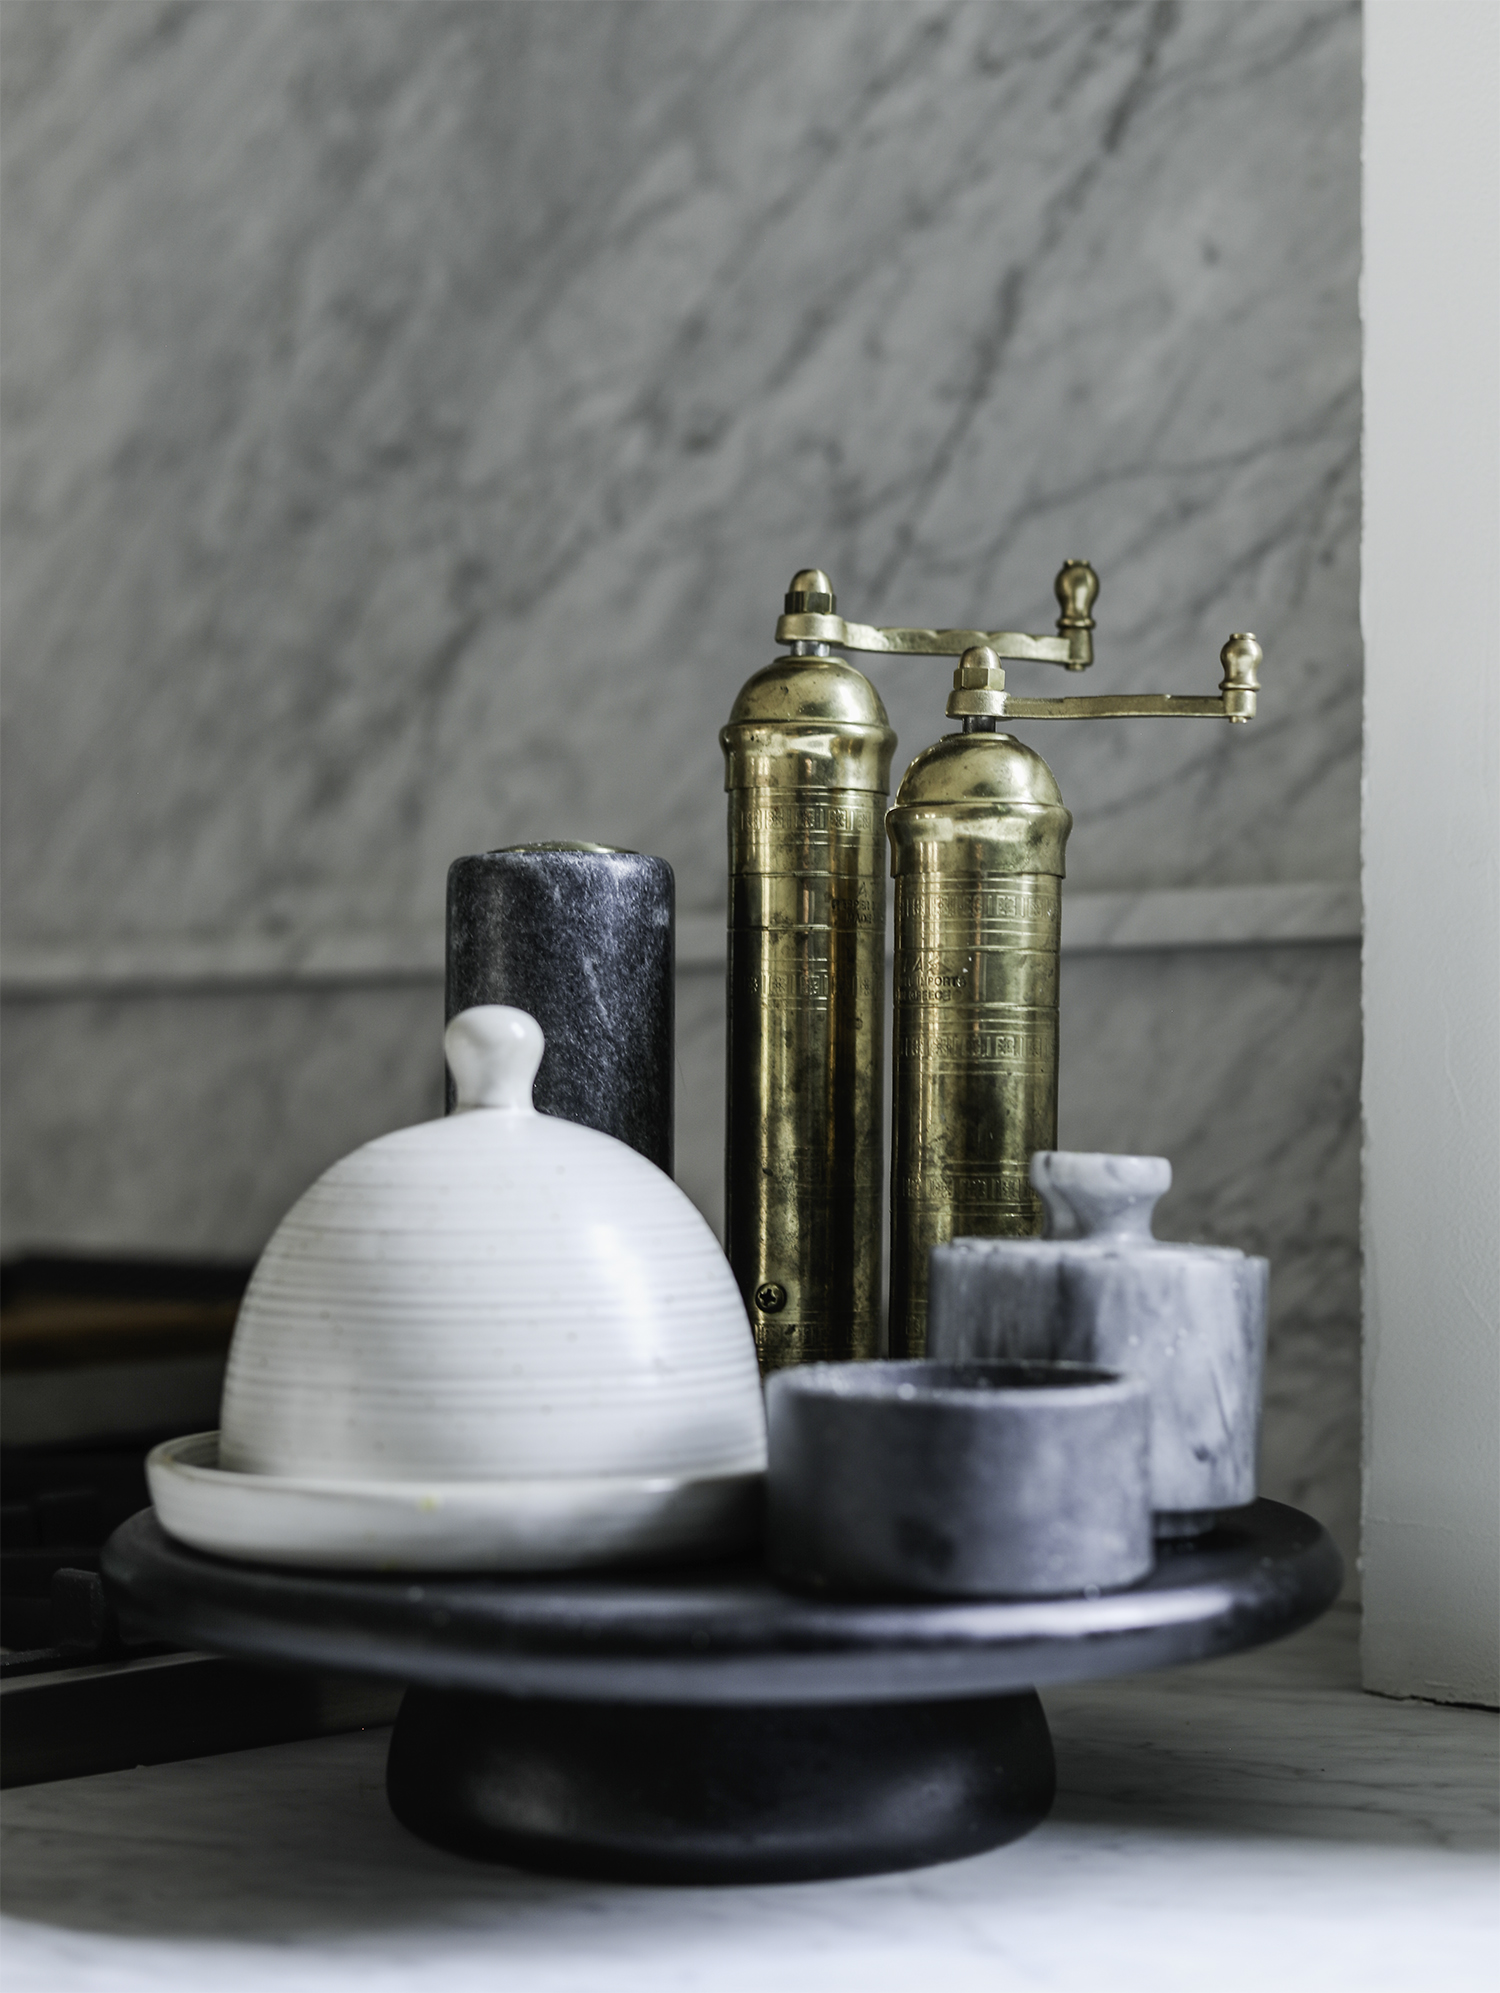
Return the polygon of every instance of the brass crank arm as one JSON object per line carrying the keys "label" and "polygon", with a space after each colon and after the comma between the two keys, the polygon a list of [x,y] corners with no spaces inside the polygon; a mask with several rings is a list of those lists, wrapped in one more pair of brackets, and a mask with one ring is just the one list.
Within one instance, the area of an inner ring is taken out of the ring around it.
{"label": "brass crank arm", "polygon": [[1004,673],[993,647],[975,646],[962,655],[946,709],[949,717],[1060,720],[1137,717],[1226,719],[1240,725],[1255,717],[1263,649],[1252,633],[1234,633],[1221,650],[1220,661],[1224,670],[1218,697],[1159,694],[1125,694],[1053,698],[1033,698],[1006,693]]}
{"label": "brass crank arm", "polygon": [[1086,669],[1093,661],[1091,611],[1099,589],[1098,576],[1086,561],[1068,560],[1053,584],[1061,611],[1055,636],[1039,636],[1020,632],[873,626],[849,621],[834,613],[835,599],[827,576],[820,570],[804,570],[796,576],[775,630],[776,642],[790,644],[824,644],[861,653],[914,656],[960,656],[972,648],[986,647],[997,656],[1015,661],[1055,663],[1070,670]]}
{"label": "brass crank arm", "polygon": [[988,647],[998,656],[1015,661],[1048,662],[1081,669],[1092,662],[1091,641],[1087,631],[1052,637],[1005,631],[943,630],[862,625],[831,614],[786,614],[777,619],[775,634],[777,643],[817,642],[860,653],[914,656],[959,656],[974,646]]}

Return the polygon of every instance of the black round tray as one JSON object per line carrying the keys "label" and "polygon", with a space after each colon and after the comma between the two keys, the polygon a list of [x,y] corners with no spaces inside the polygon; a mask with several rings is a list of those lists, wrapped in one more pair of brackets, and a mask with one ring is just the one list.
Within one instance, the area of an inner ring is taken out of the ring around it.
{"label": "black round tray", "polygon": [[1036,1686],[1151,1669],[1241,1650],[1296,1630],[1332,1604],[1343,1578],[1338,1554],[1323,1528],[1297,1510],[1260,1500],[1188,1546],[1161,1545],[1154,1574],[1126,1592],[1045,1601],[849,1602],[797,1596],[775,1586],[758,1565],[708,1565],[623,1574],[516,1578],[323,1573],[231,1563],[175,1544],[148,1510],[126,1522],[105,1545],[101,1568],[131,1621],[158,1636],[266,1662],[357,1670],[410,1683],[392,1741],[387,1786],[398,1817],[424,1837],[471,1854],[568,1872],[667,1880],[769,1880],[867,1872],[953,1858],[1017,1837],[1044,1818],[1052,1798],[1053,1758]]}

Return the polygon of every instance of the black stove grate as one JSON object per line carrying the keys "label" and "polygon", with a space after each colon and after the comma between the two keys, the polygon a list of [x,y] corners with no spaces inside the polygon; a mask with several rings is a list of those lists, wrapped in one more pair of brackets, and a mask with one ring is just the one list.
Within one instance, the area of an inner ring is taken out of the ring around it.
{"label": "black stove grate", "polygon": [[[204,1755],[391,1722],[401,1688],[352,1676],[272,1671],[129,1636],[122,1628],[99,1574],[100,1547],[119,1524],[149,1504],[144,1461],[151,1446],[185,1428],[139,1428],[130,1432],[84,1431],[66,1443],[0,1447],[0,1786],[18,1785]],[[125,1394],[133,1404],[150,1399],[152,1365],[226,1350],[248,1267],[33,1256],[0,1268],[0,1348],[8,1374],[43,1371],[61,1381],[101,1363],[132,1368],[145,1388]]]}

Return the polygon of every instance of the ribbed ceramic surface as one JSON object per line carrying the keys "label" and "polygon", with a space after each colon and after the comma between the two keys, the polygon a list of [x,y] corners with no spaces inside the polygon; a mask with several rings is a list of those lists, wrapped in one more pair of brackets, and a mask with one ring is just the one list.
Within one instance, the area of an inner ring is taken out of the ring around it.
{"label": "ribbed ceramic surface", "polygon": [[294,1206],[266,1249],[245,1297],[230,1357],[222,1409],[222,1466],[251,1473],[380,1479],[703,1474],[760,1470],[765,1462],[764,1422],[753,1342],[730,1269],[705,1221],[665,1175],[619,1141],[529,1110],[479,1109],[382,1137],[334,1165]]}

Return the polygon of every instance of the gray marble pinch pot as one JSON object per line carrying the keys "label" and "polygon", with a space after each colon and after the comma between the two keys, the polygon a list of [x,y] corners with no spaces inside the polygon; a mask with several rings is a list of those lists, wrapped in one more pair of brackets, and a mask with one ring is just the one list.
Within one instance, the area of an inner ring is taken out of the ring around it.
{"label": "gray marble pinch pot", "polygon": [[768,1380],[767,1558],[774,1576],[798,1588],[864,1596],[991,1597],[1059,1596],[1131,1585],[1152,1569],[1148,1397],[1143,1385],[1088,1365],[1022,1362],[941,1363],[910,1361],[812,1364],[780,1371]]}
{"label": "gray marble pinch pot", "polygon": [[1031,1160],[1031,1180],[1047,1206],[1051,1236],[1045,1239],[960,1239],[934,1249],[931,1258],[930,1353],[943,1361],[1002,1358],[1051,1359],[1098,1365],[1139,1377],[1150,1391],[1152,1499],[1157,1537],[1194,1535],[1210,1527],[1218,1513],[1254,1500],[1266,1327],[1268,1261],[1231,1249],[1156,1241],[1151,1232],[1152,1207],[1171,1184],[1171,1165],[1163,1158],[1039,1151]]}

